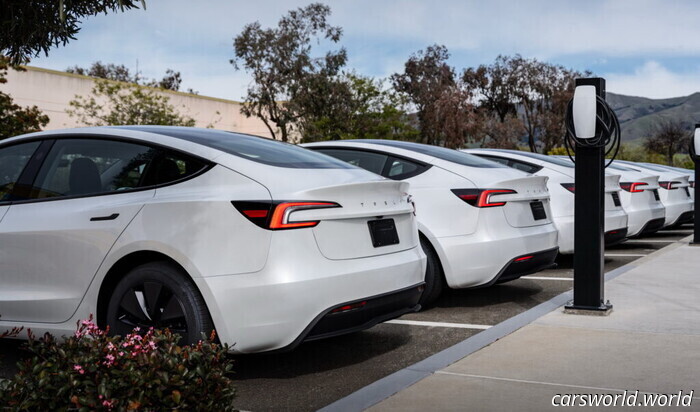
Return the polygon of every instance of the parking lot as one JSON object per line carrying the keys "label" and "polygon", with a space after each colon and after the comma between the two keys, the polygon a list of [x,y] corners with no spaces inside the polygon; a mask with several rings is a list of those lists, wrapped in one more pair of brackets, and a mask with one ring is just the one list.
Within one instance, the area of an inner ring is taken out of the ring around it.
{"label": "parking lot", "polygon": [[[246,356],[237,359],[235,368],[238,393],[237,407],[244,410],[316,410],[398,370],[402,369],[545,301],[572,288],[573,258],[560,256],[557,268],[541,272],[504,284],[482,289],[448,291],[430,308],[355,334],[304,344],[292,352],[283,354]],[[605,265],[606,272],[620,267],[692,234],[692,226],[685,226],[679,229],[663,231],[645,238],[631,240],[606,250]],[[0,342],[1,363],[0,376],[8,376],[14,372],[14,363],[22,356],[17,341]]]}

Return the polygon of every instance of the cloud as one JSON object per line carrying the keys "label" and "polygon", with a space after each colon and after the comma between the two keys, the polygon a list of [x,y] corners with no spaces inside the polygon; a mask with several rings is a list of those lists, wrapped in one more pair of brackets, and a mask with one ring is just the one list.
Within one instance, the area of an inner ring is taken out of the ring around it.
{"label": "cloud", "polygon": [[607,90],[616,93],[637,96],[641,96],[653,98],[665,98],[683,96],[691,94],[700,90],[700,67],[696,67],[695,71],[678,73],[669,70],[656,61],[648,61],[641,66],[637,68],[631,73],[626,74],[618,73],[609,73],[605,75]]}
{"label": "cloud", "polygon": [[[498,54],[520,54],[557,63],[575,62],[574,69],[583,70],[600,65],[616,68],[613,77],[627,90],[637,90],[639,94],[650,95],[640,88],[634,89],[633,81],[648,72],[629,65],[642,61],[666,63],[668,59],[680,58],[695,59],[700,66],[700,25],[695,21],[700,11],[700,4],[693,0],[556,0],[515,1],[511,0],[443,0],[439,2],[424,0],[327,0],[332,10],[331,23],[343,27],[345,33],[340,44],[348,49],[349,67],[362,74],[383,77],[401,69],[410,54],[433,43],[445,44],[452,53],[451,63],[459,69],[489,62]],[[35,59],[33,65],[61,70],[76,64],[86,66],[95,61],[123,63],[135,70],[136,60],[145,77],[160,77],[167,67],[181,71],[185,86],[199,90],[201,94],[239,100],[249,81],[245,73],[234,71],[228,61],[233,55],[232,40],[246,24],[259,20],[264,27],[274,26],[280,17],[291,9],[309,4],[313,0],[270,0],[254,2],[238,2],[218,0],[196,3],[186,0],[147,1],[148,9],[96,16],[85,20],[77,39],[65,47],[52,50],[49,58]],[[660,69],[647,71],[669,86],[665,90],[690,90],[669,79],[685,79],[695,88],[696,82],[689,76]],[[659,95],[663,90],[654,86],[654,94]]]}

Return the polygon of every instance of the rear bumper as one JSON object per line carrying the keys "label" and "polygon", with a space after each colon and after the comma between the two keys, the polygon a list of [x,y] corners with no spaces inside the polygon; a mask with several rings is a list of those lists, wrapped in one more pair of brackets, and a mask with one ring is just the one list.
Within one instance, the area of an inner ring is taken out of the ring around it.
{"label": "rear bumper", "polygon": [[[423,283],[403,290],[359,300],[344,303],[321,313],[308,327],[306,331],[299,336],[295,342],[311,341],[363,330],[385,321],[396,318],[404,314],[417,311],[421,308],[418,302],[423,292]],[[363,305],[357,308],[341,311],[344,306]]]}
{"label": "rear bumper", "polygon": [[554,262],[558,253],[558,248],[553,248],[548,250],[537,252],[529,255],[521,256],[514,258],[487,284],[483,285],[484,287],[499,283],[503,283],[517,279],[523,276],[554,267],[557,265]]}
{"label": "rear bumper", "polygon": [[[328,260],[318,254],[308,253],[302,259],[298,248],[280,244],[275,246],[276,253],[270,255],[266,267],[260,272],[245,274],[215,276],[194,279],[206,302],[221,341],[229,344],[234,353],[248,353],[265,352],[292,348],[307,338],[317,339],[367,328],[377,323],[416,309],[417,297],[400,295],[398,300],[393,294],[416,288],[424,282],[426,258],[420,247],[380,256],[339,261]],[[335,308],[349,302],[366,301],[376,299],[361,316],[337,316],[333,322],[321,319]],[[318,329],[311,331],[318,324]]]}
{"label": "rear bumper", "polygon": [[626,209],[628,214],[628,237],[638,236],[641,235],[642,231],[651,220],[664,219],[665,217],[665,209],[659,201],[652,205],[644,205],[644,207]]}
{"label": "rear bumper", "polygon": [[626,239],[628,231],[627,227],[618,229],[605,232],[604,237],[604,241],[606,246],[611,246],[620,243]]}
{"label": "rear bumper", "polygon": [[505,267],[515,258],[558,249],[558,233],[553,223],[530,227],[504,230],[500,228],[493,229],[489,227],[484,228],[471,235],[437,238],[437,249],[444,270],[447,283],[451,288],[468,288],[491,284],[495,277],[499,276]]}
{"label": "rear bumper", "polygon": [[669,204],[664,203],[666,211],[664,226],[671,226],[675,224],[682,216],[688,212],[692,212],[693,208],[693,204],[688,197],[688,199],[682,202],[673,203]]}
{"label": "rear bumper", "polygon": [[[555,224],[559,232],[559,253],[566,254],[570,254],[574,253],[574,215],[554,217]],[[614,210],[606,210],[604,216],[604,227],[607,232],[624,231],[626,237],[628,230],[628,215],[622,208]],[[608,244],[606,239],[606,245]]]}
{"label": "rear bumper", "polygon": [[642,236],[652,234],[664,227],[665,218],[656,218],[658,219],[653,219],[647,222],[640,231],[637,236]]}
{"label": "rear bumper", "polygon": [[678,217],[678,219],[670,226],[675,226],[680,225],[685,223],[689,223],[694,221],[694,211],[687,211],[683,213]]}

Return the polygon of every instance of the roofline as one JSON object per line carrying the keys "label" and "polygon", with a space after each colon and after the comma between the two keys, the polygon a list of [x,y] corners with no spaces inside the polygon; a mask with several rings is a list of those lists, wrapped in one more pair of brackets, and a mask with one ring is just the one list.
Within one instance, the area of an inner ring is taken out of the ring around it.
{"label": "roofline", "polygon": [[[30,71],[40,72],[67,77],[89,80],[93,81],[98,80],[105,80],[109,82],[118,83],[128,85],[133,85],[133,83],[118,81],[109,79],[105,79],[84,75],[62,71],[31,66],[21,66],[21,68]],[[198,98],[208,100],[220,102],[224,103],[244,105],[244,102],[214,97],[207,96],[179,91],[175,91],[171,90],[142,85],[139,86],[149,90],[160,92],[167,94]]]}

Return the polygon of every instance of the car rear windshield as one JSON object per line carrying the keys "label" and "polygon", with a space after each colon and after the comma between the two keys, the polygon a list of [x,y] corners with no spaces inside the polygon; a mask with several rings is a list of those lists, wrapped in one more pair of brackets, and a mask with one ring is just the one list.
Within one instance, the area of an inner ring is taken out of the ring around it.
{"label": "car rear windshield", "polygon": [[457,150],[436,146],[409,142],[389,140],[371,140],[354,140],[357,142],[362,142],[385,145],[412,151],[455,163],[467,166],[481,168],[508,168],[507,166],[469,154]]}
{"label": "car rear windshield", "polygon": [[160,134],[188,141],[206,146],[249,160],[277,167],[317,169],[344,169],[353,168],[353,166],[329,156],[290,144],[266,138],[217,130],[179,127],[124,127],[128,129]]}

